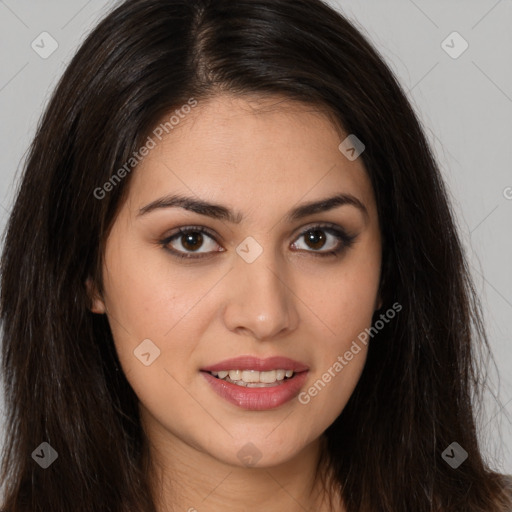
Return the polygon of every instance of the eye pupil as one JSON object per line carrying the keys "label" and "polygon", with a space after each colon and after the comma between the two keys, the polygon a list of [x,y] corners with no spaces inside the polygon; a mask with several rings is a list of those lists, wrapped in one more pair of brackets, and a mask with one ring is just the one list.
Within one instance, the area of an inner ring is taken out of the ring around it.
{"label": "eye pupil", "polygon": [[325,233],[321,230],[311,230],[307,232],[306,236],[306,240],[308,244],[311,243],[313,244],[312,248],[316,249],[320,249],[325,244],[326,238]]}
{"label": "eye pupil", "polygon": [[[203,237],[201,233],[197,232],[190,232],[182,236],[182,245],[188,250],[192,251],[196,250],[201,246],[203,241]],[[198,245],[199,247],[193,247]]]}

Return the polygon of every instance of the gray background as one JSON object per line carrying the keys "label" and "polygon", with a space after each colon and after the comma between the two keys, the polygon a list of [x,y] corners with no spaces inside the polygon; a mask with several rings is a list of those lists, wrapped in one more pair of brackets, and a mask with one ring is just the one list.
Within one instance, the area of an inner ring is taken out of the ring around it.
{"label": "gray background", "polygon": [[[483,303],[489,336],[497,366],[479,425],[485,451],[495,469],[512,475],[512,273],[510,269],[512,254],[512,0],[358,0],[330,0],[330,4],[344,13],[375,45],[399,78],[422,122],[447,181],[476,284]],[[96,23],[113,5],[113,1],[97,0],[0,0],[0,142],[0,228],[3,232],[13,199],[14,187],[39,118],[53,88],[79,44]],[[30,45],[34,40],[49,50],[49,40],[42,44],[39,35],[46,31],[59,43],[56,51],[44,60]],[[470,47],[454,59],[446,52],[459,53],[464,41],[449,35],[457,31]],[[0,422],[0,444],[4,440]]]}

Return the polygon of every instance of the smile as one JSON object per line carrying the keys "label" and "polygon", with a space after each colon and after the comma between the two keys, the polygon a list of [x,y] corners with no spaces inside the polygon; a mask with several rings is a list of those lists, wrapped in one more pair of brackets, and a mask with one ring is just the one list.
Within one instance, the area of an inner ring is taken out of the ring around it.
{"label": "smile", "polygon": [[241,386],[248,387],[267,387],[277,384],[281,384],[284,380],[292,377],[295,371],[291,370],[277,369],[279,370],[262,371],[250,370],[228,370],[218,372],[212,371],[211,374],[219,379]]}
{"label": "smile", "polygon": [[[276,373],[276,380],[270,383],[260,382],[245,382],[244,380],[230,381],[229,374],[222,379],[212,374],[215,372],[203,371],[199,373],[204,376],[213,391],[219,396],[228,402],[242,409],[253,411],[260,411],[274,409],[290,401],[298,395],[303,387],[310,371],[304,371],[297,373],[292,372],[291,377],[286,377],[286,373],[282,380],[277,380],[277,371],[261,372],[262,373]],[[252,371],[249,373],[261,373]],[[255,378],[255,374],[250,377]],[[259,375],[256,376],[260,379]]]}

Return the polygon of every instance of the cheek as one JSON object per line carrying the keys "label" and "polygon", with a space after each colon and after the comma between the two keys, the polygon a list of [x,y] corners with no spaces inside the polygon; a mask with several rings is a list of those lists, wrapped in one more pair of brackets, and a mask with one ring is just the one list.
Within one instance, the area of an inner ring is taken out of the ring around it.
{"label": "cheek", "polygon": [[324,303],[323,319],[329,330],[322,328],[323,336],[316,335],[317,344],[314,356],[315,363],[304,390],[297,398],[304,410],[303,416],[305,424],[318,435],[336,419],[345,407],[358,382],[365,364],[368,348],[368,337],[365,330],[371,326],[376,291],[374,286],[368,286],[364,293],[358,285],[350,286],[345,281],[345,286],[337,290],[331,290],[331,301]]}
{"label": "cheek", "polygon": [[[173,280],[146,272],[135,272],[130,275],[121,265],[115,279],[110,282],[111,312],[109,319],[118,356],[123,372],[140,402],[165,424],[169,423],[169,411],[190,411],[190,422],[194,418],[201,418],[202,411],[188,390],[197,374],[190,369],[204,332],[211,320],[205,308],[206,300],[200,300],[214,284],[207,281],[184,282],[183,274],[172,276]],[[182,425],[185,431],[192,426],[181,418],[172,420]]]}
{"label": "cheek", "polygon": [[[317,275],[314,279],[309,276],[301,277],[301,295],[307,298],[307,305],[317,318],[316,325],[321,326],[323,344],[331,358],[333,351],[343,353],[354,339],[366,328],[370,326],[373,314],[377,306],[380,275],[380,247],[374,238],[369,237],[347,253],[341,262]],[[315,281],[317,285],[313,286]]]}
{"label": "cheek", "polygon": [[297,398],[301,421],[301,428],[314,438],[320,436],[337,418],[342,412],[350,398],[359,380],[365,362],[367,349],[362,345],[359,353],[353,356],[352,360],[348,361],[341,356],[341,361],[334,357],[321,369],[313,375],[307,385]]}
{"label": "cheek", "polygon": [[161,340],[169,336],[180,323],[188,321],[190,313],[194,316],[194,310],[213,285],[218,277],[204,270],[181,269],[163,249],[158,249],[128,245],[117,248],[112,243],[113,247],[106,255],[107,265],[105,275],[105,283],[107,307],[114,321],[113,329],[119,324],[117,329],[123,337],[127,330],[132,338],[141,339],[152,336]]}
{"label": "cheek", "polygon": [[[165,373],[166,368],[182,382],[186,379],[184,361],[190,361],[205,330],[211,321],[211,310],[208,306],[207,294],[218,279],[214,274],[185,272],[166,263],[166,258],[159,255],[151,260],[140,252],[130,249],[108,253],[106,260],[113,271],[105,273],[106,302],[109,320],[118,356],[124,371],[136,393],[156,387],[159,379],[169,380],[169,375]],[[154,361],[147,367],[138,355],[149,353],[145,361]],[[145,347],[143,353],[139,347]]]}
{"label": "cheek", "polygon": [[371,326],[372,319],[376,306],[380,273],[380,254],[378,244],[361,246],[348,257],[336,269],[331,271],[329,280],[325,277],[320,280],[321,286],[308,294],[308,307],[315,313],[316,319],[311,324],[310,336],[317,341],[318,349],[314,355],[315,365],[304,392],[297,398],[307,411],[305,415],[306,421],[318,422],[318,418],[322,418],[321,424],[325,427],[335,420],[345,406],[358,382],[365,363],[370,340],[367,331]]}

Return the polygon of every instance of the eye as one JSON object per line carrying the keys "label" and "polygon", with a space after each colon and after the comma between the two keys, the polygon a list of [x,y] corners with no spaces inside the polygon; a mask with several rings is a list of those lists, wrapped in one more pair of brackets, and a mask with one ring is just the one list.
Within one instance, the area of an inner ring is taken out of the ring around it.
{"label": "eye", "polygon": [[[158,243],[176,258],[195,259],[206,258],[215,252],[225,252],[215,240],[215,236],[209,232],[205,227],[191,226],[184,228],[180,228],[173,234]],[[355,235],[349,235],[341,228],[333,224],[323,224],[310,227],[302,232],[297,239],[304,238],[307,246],[301,248],[297,242],[292,243],[292,248],[310,252],[317,256],[336,256],[351,246],[356,237]],[[216,245],[221,249],[215,249]]]}
{"label": "eye", "polygon": [[[310,227],[301,233],[297,239],[304,238],[306,246],[305,251],[316,253],[315,256],[332,256],[337,255],[346,249],[351,246],[356,237],[352,235],[348,235],[345,231],[333,224],[323,224]],[[305,247],[300,247],[296,241],[292,246],[301,250]],[[314,249],[312,251],[307,249]]]}
{"label": "eye", "polygon": [[[192,226],[185,228],[181,228],[174,234],[161,241],[161,245],[175,256],[181,258],[187,258],[191,259],[205,257],[203,256],[197,256],[193,253],[202,254],[216,252],[223,252],[223,249],[219,250],[213,250],[217,244],[213,236],[205,228]],[[206,249],[201,252],[201,248]]]}

